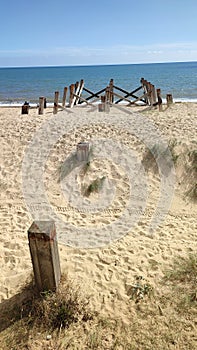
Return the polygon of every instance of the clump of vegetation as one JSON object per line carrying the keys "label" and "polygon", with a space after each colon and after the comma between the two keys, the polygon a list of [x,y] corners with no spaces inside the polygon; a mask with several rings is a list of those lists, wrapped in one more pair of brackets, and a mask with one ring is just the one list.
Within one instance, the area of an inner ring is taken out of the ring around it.
{"label": "clump of vegetation", "polygon": [[188,191],[187,190],[186,194],[192,201],[197,202],[197,183],[194,184],[194,185],[190,187]]}
{"label": "clump of vegetation", "polygon": [[[58,177],[58,183],[59,183],[67,176],[77,167],[79,166],[79,162],[77,158],[77,152],[73,152],[75,153],[71,153],[69,157],[62,163],[58,169],[57,173]],[[91,147],[88,154],[88,158],[83,168],[83,176],[85,175],[90,168],[91,159],[93,158],[93,147]]]}
{"label": "clump of vegetation", "polygon": [[50,292],[42,293],[39,299],[36,299],[32,305],[32,308],[29,315],[38,325],[44,325],[45,328],[55,330],[55,329],[68,328],[71,324],[81,320],[85,321],[89,319],[90,315],[87,310],[86,303],[83,301],[81,299],[78,292],[71,287],[67,285],[59,289],[56,293]]}
{"label": "clump of vegetation", "polygon": [[174,261],[172,269],[166,271],[165,277],[169,280],[171,281],[175,281],[189,283],[193,283],[197,281],[197,254],[189,254],[189,256],[185,258],[183,258],[179,257],[174,259]]}
{"label": "clump of vegetation", "polygon": [[[119,349],[128,350],[135,349],[142,350],[146,349],[159,350],[172,348],[192,350],[196,348],[196,330],[197,282],[197,254],[193,253],[185,257],[179,257],[175,259],[171,268],[166,271],[163,279],[157,279],[157,287],[153,289],[151,285],[141,276],[135,277],[134,282],[130,287],[127,294],[138,304],[136,308],[132,302],[127,310],[129,318],[125,320],[118,317],[116,313],[111,312],[112,318],[106,318],[102,315],[89,313],[87,303],[69,281],[61,282],[59,292],[55,293],[46,292],[38,296],[34,294],[31,286],[10,299],[3,301],[0,307],[0,341],[2,350],[43,350],[47,349],[56,350],[70,349],[75,350],[87,350]],[[26,298],[28,291],[28,297],[25,302],[20,301],[25,292]],[[13,307],[13,301],[15,306],[15,312],[7,306]],[[154,298],[150,297],[154,291]],[[122,306],[122,301],[118,309]]]}
{"label": "clump of vegetation", "polygon": [[[153,156],[157,159],[161,158],[166,159],[167,162],[171,160],[176,164],[177,161],[179,156],[177,155],[175,151],[175,147],[177,146],[177,141],[175,140],[170,140],[167,147],[163,147],[165,146],[159,144],[155,144],[150,150]],[[170,154],[169,152],[170,150]]]}
{"label": "clump of vegetation", "polygon": [[[49,291],[41,293],[37,293],[32,283],[26,286],[20,294],[18,302],[16,296],[16,304],[10,303],[10,307],[7,307],[1,315],[0,332],[7,328],[8,328],[11,335],[4,341],[7,345],[6,349],[30,349],[27,345],[30,334],[34,336],[39,332],[43,334],[59,333],[62,329],[67,329],[72,325],[85,322],[92,319],[94,315],[88,310],[88,298],[82,298],[78,290],[68,281],[64,281],[60,283],[59,291],[55,292],[51,292]],[[27,296],[21,301],[22,295]],[[28,296],[26,295],[28,291]]]}
{"label": "clump of vegetation", "polygon": [[196,173],[197,171],[197,150],[195,149],[189,152],[189,156],[191,160],[193,171],[194,169]]}
{"label": "clump of vegetation", "polygon": [[175,152],[175,148],[177,145],[177,141],[175,140],[170,140],[169,144],[168,145],[169,149],[171,153],[172,159],[174,163],[175,164],[176,164],[179,157],[179,155]]}
{"label": "clump of vegetation", "polygon": [[91,166],[91,162],[93,158],[93,147],[90,147],[88,155],[88,157],[87,161],[84,165],[82,169],[82,176],[85,176],[88,171],[89,171]]}
{"label": "clump of vegetation", "polygon": [[146,170],[152,169],[155,173],[158,173],[158,166],[157,161],[161,160],[164,165],[165,163],[167,168],[166,171],[168,172],[172,166],[172,161],[174,165],[175,164],[176,164],[179,157],[180,156],[176,154],[175,149],[177,142],[176,140],[171,140],[168,144],[167,148],[166,146],[165,148],[163,144],[157,144],[159,143],[154,144],[151,148],[146,150],[142,160],[142,164],[143,164]]}
{"label": "clump of vegetation", "polygon": [[176,298],[180,297],[178,304],[181,308],[184,306],[191,306],[197,303],[197,254],[191,254],[185,258],[180,257],[175,259],[172,269],[166,271],[164,279],[170,282],[172,286],[176,291]]}
{"label": "clump of vegetation", "polygon": [[86,196],[90,196],[91,193],[95,193],[95,192],[97,193],[102,189],[105,178],[105,176],[104,176],[100,178],[97,178],[86,188],[85,193]]}
{"label": "clump of vegetation", "polygon": [[189,157],[190,165],[188,170],[187,173],[189,173],[189,176],[192,182],[192,184],[188,190],[187,190],[186,194],[192,201],[197,202],[197,150],[195,149],[191,151],[190,151],[188,155]]}
{"label": "clump of vegetation", "polygon": [[141,276],[137,276],[136,278],[136,282],[133,286],[132,284],[131,293],[131,299],[135,300],[135,303],[138,303],[146,297],[150,297],[153,292],[153,289],[151,285]]}

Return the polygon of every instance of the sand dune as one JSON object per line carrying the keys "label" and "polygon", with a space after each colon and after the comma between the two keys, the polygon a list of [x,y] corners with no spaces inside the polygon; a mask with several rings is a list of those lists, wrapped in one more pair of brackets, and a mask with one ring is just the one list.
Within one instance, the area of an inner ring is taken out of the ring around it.
{"label": "sand dune", "polygon": [[[1,196],[0,209],[0,260],[1,264],[0,285],[0,300],[12,297],[32,273],[32,268],[28,246],[27,231],[32,222],[32,214],[37,212],[33,207],[39,199],[36,181],[32,180],[32,188],[37,189],[36,196],[32,201],[32,212],[28,211],[24,198],[23,187],[24,175],[23,160],[33,137],[39,134],[41,126],[45,125],[45,138],[38,138],[37,148],[32,156],[36,163],[37,151],[48,143],[49,151],[43,166],[44,193],[53,212],[59,220],[72,228],[70,232],[59,232],[59,246],[62,271],[66,273],[84,292],[91,296],[90,301],[92,309],[127,320],[129,305],[129,288],[137,276],[142,276],[148,279],[153,286],[157,289],[157,280],[162,277],[163,269],[172,263],[173,256],[184,256],[190,252],[196,251],[197,246],[196,207],[192,197],[186,194],[195,185],[196,175],[192,165],[192,152],[196,150],[197,103],[177,103],[159,113],[155,108],[151,110],[144,107],[121,107],[121,110],[111,106],[109,115],[89,107],[76,107],[71,110],[60,112],[55,117],[65,122],[61,131],[55,121],[53,132],[46,125],[53,125],[54,117],[51,109],[47,109],[44,115],[38,116],[36,109],[30,109],[30,115],[21,115],[21,108],[0,108],[1,140],[1,156],[0,179]],[[137,115],[141,121],[140,132],[147,126],[142,121],[147,120],[159,130],[162,139],[170,144],[176,171],[176,183],[166,189],[172,192],[172,202],[158,229],[150,236],[149,226],[161,194],[161,177],[158,171],[158,165],[151,159],[146,159],[147,146],[139,138],[137,134],[128,130],[124,123],[125,117],[134,121]],[[89,141],[94,146],[89,168],[84,171],[84,164],[70,169],[70,173],[65,173],[68,169],[67,159],[75,153],[77,143],[83,140]],[[101,189],[92,193],[88,196],[84,194],[90,183],[99,178],[105,178]],[[137,219],[134,225],[129,221],[134,212],[133,220]],[[83,125],[77,124],[79,120],[84,120]],[[102,150],[104,146],[106,150],[103,157]],[[79,236],[73,236],[76,229]],[[102,140],[108,140],[105,146]],[[102,144],[101,150],[98,144]]]}

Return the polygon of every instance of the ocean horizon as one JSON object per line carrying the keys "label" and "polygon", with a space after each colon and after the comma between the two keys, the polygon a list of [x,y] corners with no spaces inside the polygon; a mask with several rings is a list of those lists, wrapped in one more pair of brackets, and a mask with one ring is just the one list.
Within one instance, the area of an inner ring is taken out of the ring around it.
{"label": "ocean horizon", "polygon": [[165,101],[166,94],[172,94],[174,101],[180,101],[197,102],[197,61],[192,61],[188,62],[147,63],[123,64],[89,65],[61,66],[46,66],[24,67],[4,67],[0,68],[0,106],[9,106],[20,105],[27,101],[31,104],[37,104],[40,96],[45,96],[48,103],[53,103],[55,91],[60,91],[60,101],[63,94],[64,87],[83,79],[87,89],[96,92],[106,87],[109,83],[110,79],[114,79],[114,84],[123,89],[129,91],[133,90],[141,85],[140,80],[142,77],[154,84],[156,88],[160,88],[162,97]]}

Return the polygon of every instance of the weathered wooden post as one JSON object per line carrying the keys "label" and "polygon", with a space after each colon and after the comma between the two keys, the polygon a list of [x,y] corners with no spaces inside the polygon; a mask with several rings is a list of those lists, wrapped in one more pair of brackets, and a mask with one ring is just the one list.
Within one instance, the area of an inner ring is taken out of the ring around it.
{"label": "weathered wooden post", "polygon": [[110,109],[110,88],[108,85],[105,90],[105,103],[102,103],[98,105],[99,111],[102,112],[104,111],[105,112],[109,113]]}
{"label": "weathered wooden post", "polygon": [[105,96],[101,96],[101,103],[98,104],[98,111],[100,112],[104,112],[109,113],[110,111],[110,87],[108,86],[105,91]]}
{"label": "weathered wooden post", "polygon": [[44,100],[45,98],[44,97],[40,97],[39,99],[39,103],[38,114],[40,115],[44,114]]}
{"label": "weathered wooden post", "polygon": [[66,103],[66,99],[67,93],[68,88],[66,87],[64,87],[63,97],[62,102],[62,107],[65,107]]}
{"label": "weathered wooden post", "polygon": [[144,90],[145,79],[142,77],[140,80],[140,82]]}
{"label": "weathered wooden post", "polygon": [[58,105],[59,95],[59,91],[55,91],[54,100],[53,114],[57,114],[58,110]]}
{"label": "weathered wooden post", "polygon": [[29,113],[29,109],[30,107],[28,102],[26,100],[25,102],[22,106],[21,114],[28,114]]}
{"label": "weathered wooden post", "polygon": [[106,103],[110,103],[110,88],[111,87],[107,86],[105,92],[105,99]]}
{"label": "weathered wooden post", "polygon": [[90,148],[90,144],[87,142],[81,142],[77,144],[77,160],[81,162],[82,161],[88,161],[89,154]]}
{"label": "weathered wooden post", "polygon": [[148,98],[148,103],[151,107],[153,103],[152,102],[152,84],[149,82],[147,82],[147,86]]}
{"label": "weathered wooden post", "polygon": [[155,87],[152,83],[152,104],[154,105],[156,102],[156,92]]}
{"label": "weathered wooden post", "polygon": [[101,95],[101,103],[98,104],[98,111],[100,112],[104,112],[106,109],[106,102],[105,104],[106,100],[106,95]]}
{"label": "weathered wooden post", "polygon": [[[84,86],[84,81],[82,78],[78,86],[78,90],[77,88],[76,93],[78,96],[81,96]],[[76,106],[78,104],[80,100],[79,97],[76,97],[75,104]]]}
{"label": "weathered wooden post", "polygon": [[148,104],[148,92],[147,81],[143,78],[141,78],[140,82],[141,82],[143,90],[144,90],[144,95],[145,93],[144,99],[146,104]]}
{"label": "weathered wooden post", "polygon": [[167,106],[169,107],[173,102],[172,94],[167,94],[166,97]]}
{"label": "weathered wooden post", "polygon": [[69,87],[70,91],[69,103],[69,107],[72,108],[73,107],[73,103],[75,90],[75,84],[71,84]]}
{"label": "weathered wooden post", "polygon": [[55,225],[53,221],[34,221],[28,231],[28,236],[30,251],[33,267],[36,286],[39,292],[46,291],[57,291],[61,276],[60,267],[59,255],[57,242]]}
{"label": "weathered wooden post", "polygon": [[156,91],[157,93],[157,97],[158,101],[159,111],[162,111],[162,102],[161,93],[161,89],[157,89]]}
{"label": "weathered wooden post", "polygon": [[[75,94],[78,95],[79,90],[80,86],[80,84],[78,80],[75,84]],[[77,96],[75,96],[74,97],[73,105],[76,105],[77,100]]]}
{"label": "weathered wooden post", "polygon": [[113,91],[113,87],[114,83],[113,85],[113,79],[110,80],[109,89],[109,99],[110,103],[113,103],[114,99]]}

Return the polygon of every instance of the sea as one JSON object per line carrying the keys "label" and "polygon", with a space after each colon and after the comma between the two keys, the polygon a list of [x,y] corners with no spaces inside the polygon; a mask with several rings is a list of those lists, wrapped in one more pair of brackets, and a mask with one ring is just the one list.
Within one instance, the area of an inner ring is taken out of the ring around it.
{"label": "sea", "polygon": [[[176,63],[159,63],[137,64],[101,65],[77,66],[61,66],[39,67],[1,68],[0,69],[0,105],[10,105],[8,106],[21,105],[26,101],[33,105],[38,103],[40,96],[46,97],[47,102],[52,103],[54,99],[54,92],[59,91],[61,100],[63,93],[64,87],[72,84],[83,79],[87,89],[93,92],[96,92],[106,87],[109,83],[110,79],[114,79],[114,85],[130,92],[141,85],[140,81],[142,77],[153,84],[157,88],[161,88],[161,95],[165,100],[166,94],[172,94],[174,101],[189,101],[197,102],[197,62],[180,62]],[[87,92],[81,96],[88,97]]]}

